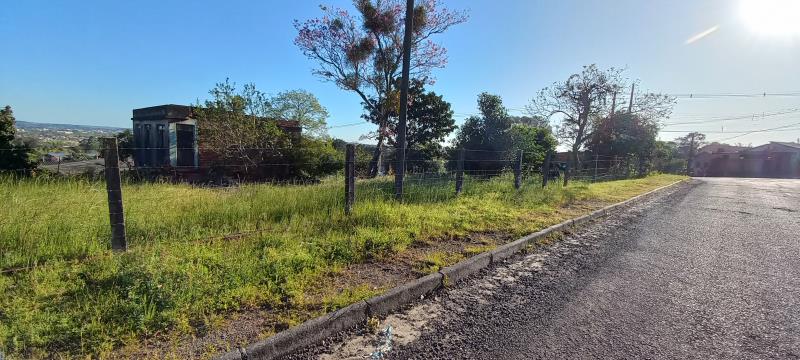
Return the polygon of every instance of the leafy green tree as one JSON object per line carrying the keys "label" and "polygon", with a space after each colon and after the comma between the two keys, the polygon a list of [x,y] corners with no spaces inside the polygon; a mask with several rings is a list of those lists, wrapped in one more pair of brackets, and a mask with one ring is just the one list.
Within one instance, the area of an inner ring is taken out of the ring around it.
{"label": "leafy green tree", "polygon": [[[411,171],[424,171],[433,170],[432,165],[434,161],[443,157],[444,153],[441,143],[456,129],[454,115],[449,102],[445,101],[443,97],[431,91],[426,91],[424,82],[415,79],[411,84],[409,90],[410,103],[408,108],[406,137],[407,155],[407,168]],[[395,142],[399,115],[399,102],[391,108],[387,132],[387,141],[391,146],[396,146]],[[381,114],[372,111],[362,117],[375,123],[381,122]]]}
{"label": "leafy green tree", "polygon": [[308,137],[303,136],[300,140],[294,150],[287,155],[287,160],[294,165],[291,170],[290,176],[295,178],[314,179],[337,172],[344,168],[344,161],[343,152],[339,152],[334,146],[333,141],[329,139]]}
{"label": "leafy green tree", "polygon": [[538,128],[550,129],[552,133],[551,125],[547,119],[541,116],[512,116],[511,121],[516,124],[520,124]]}
{"label": "leafy green tree", "polygon": [[16,129],[15,126],[15,119],[11,107],[7,105],[0,112],[0,171],[10,171],[20,173],[25,173],[36,167],[36,161],[32,160],[30,154],[32,149],[25,144],[15,142]]}
{"label": "leafy green tree", "polygon": [[327,109],[320,104],[316,96],[309,92],[304,90],[292,90],[282,92],[270,99],[270,117],[277,119],[298,121],[303,129],[303,134],[319,138],[327,137],[327,132],[326,121],[329,116]]}
{"label": "leafy green tree", "polygon": [[698,149],[706,143],[706,135],[698,132],[692,132],[675,140],[679,153],[686,159],[687,167],[687,173],[692,174],[693,168],[693,160],[698,151]]}
{"label": "leafy green tree", "polygon": [[591,153],[606,158],[633,158],[637,160],[637,168],[640,175],[646,174],[652,167],[652,158],[655,147],[659,125],[655,120],[626,112],[616,113],[613,117],[603,118],[597,121],[592,138],[588,141],[587,146]]}
{"label": "leafy green tree", "polygon": [[478,96],[478,108],[481,115],[468,117],[457,133],[454,143],[456,149],[468,149],[465,156],[465,171],[483,171],[491,174],[500,172],[506,165],[511,156],[510,152],[511,138],[509,132],[512,122],[507,110],[503,105],[501,97],[484,92]]}
{"label": "leafy green tree", "polygon": [[97,151],[101,150],[101,146],[100,139],[94,136],[89,137],[84,139],[79,140],[78,144],[78,148],[84,151],[88,151],[92,150]]}
{"label": "leafy green tree", "polygon": [[686,159],[680,155],[677,143],[672,141],[663,141],[657,140],[654,147],[652,157],[654,170],[660,172],[665,173],[682,174],[686,172]]}
{"label": "leafy green tree", "polygon": [[125,163],[128,169],[132,169],[134,165],[134,152],[135,144],[134,140],[133,133],[130,129],[126,129],[118,133],[114,136],[117,138],[118,148],[118,153],[119,159]]}
{"label": "leafy green tree", "polygon": [[511,150],[521,150],[524,152],[523,159],[523,168],[527,171],[535,171],[543,165],[548,152],[554,152],[557,145],[557,141],[553,135],[549,128],[537,127],[520,124],[514,124],[509,130],[511,141]]}

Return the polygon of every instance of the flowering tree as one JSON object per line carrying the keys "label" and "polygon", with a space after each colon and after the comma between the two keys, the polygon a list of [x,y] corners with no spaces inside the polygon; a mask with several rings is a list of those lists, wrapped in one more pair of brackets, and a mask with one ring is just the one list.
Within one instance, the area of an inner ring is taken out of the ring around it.
{"label": "flowering tree", "polygon": [[[372,136],[377,139],[378,144],[370,166],[370,174],[376,174],[382,147],[390,134],[389,119],[399,105],[399,90],[396,85],[401,75],[405,14],[405,0],[353,0],[358,15],[352,15],[346,10],[321,6],[324,16],[302,22],[295,20],[295,26],[298,32],[295,43],[306,56],[319,64],[314,73],[327,81],[333,82],[342,89],[356,93],[360,98],[368,113],[381,115],[374,118],[378,128]],[[440,7],[437,0],[423,0],[415,8],[410,77],[432,83],[431,73],[433,69],[445,67],[447,60],[446,49],[431,40],[432,36],[442,33],[452,26],[467,21],[465,12],[453,11]]]}

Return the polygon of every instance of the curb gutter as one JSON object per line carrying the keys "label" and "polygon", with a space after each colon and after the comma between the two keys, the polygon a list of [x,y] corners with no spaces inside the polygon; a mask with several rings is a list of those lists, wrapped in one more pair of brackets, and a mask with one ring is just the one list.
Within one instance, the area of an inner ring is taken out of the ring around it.
{"label": "curb gutter", "polygon": [[437,272],[395,287],[385,293],[313,319],[243,348],[240,347],[217,358],[221,360],[271,360],[288,354],[295,350],[317,343],[328,337],[365,323],[370,317],[386,315],[428,295],[438,289],[461,281],[495,264],[505,261],[539,240],[552,234],[579,227],[587,223],[614,213],[619,209],[640,201],[645,197],[687,181],[681,180],[595,211],[589,214],[562,222],[498,247],[491,251],[482,253],[445,268]]}

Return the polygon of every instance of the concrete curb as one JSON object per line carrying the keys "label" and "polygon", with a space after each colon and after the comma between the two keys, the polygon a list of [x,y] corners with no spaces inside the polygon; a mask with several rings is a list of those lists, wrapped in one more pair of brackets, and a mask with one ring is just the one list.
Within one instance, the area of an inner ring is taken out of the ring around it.
{"label": "concrete curb", "polygon": [[419,299],[441,287],[443,283],[443,275],[437,272],[412,281],[394,288],[383,294],[367,300],[368,308],[368,316],[382,316],[400,308],[405,305]]}
{"label": "concrete curb", "polygon": [[293,350],[314,344],[339,332],[352,328],[365,322],[367,318],[367,310],[368,306],[365,301],[360,301],[347,307],[308,321],[261,341],[252,344],[246,348],[240,348],[224,355],[221,359],[273,359],[287,354]]}
{"label": "concrete curb", "polygon": [[458,263],[444,268],[440,270],[440,274],[448,285],[458,282],[471,275],[476,273],[490,265],[492,260],[492,254],[489,252],[485,252],[462,261]]}
{"label": "concrete curb", "polygon": [[297,349],[315,344],[322,340],[339,332],[353,328],[364,323],[369,317],[386,315],[433,292],[441,287],[459,282],[495,264],[507,260],[536,241],[553,233],[576,228],[595,220],[614,213],[620,209],[640,201],[648,196],[687,181],[681,180],[598,210],[586,215],[557,224],[496,248],[490,252],[482,253],[445,268],[438,272],[398,286],[381,295],[351,305],[336,311],[308,321],[244,348],[239,348],[216,358],[220,360],[271,360],[288,354]]}

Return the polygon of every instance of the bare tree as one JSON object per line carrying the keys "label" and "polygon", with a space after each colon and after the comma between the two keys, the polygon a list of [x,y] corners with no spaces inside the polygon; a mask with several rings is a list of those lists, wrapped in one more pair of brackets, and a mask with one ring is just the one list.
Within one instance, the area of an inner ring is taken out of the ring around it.
{"label": "bare tree", "polygon": [[270,99],[266,94],[256,89],[255,85],[246,83],[241,90],[237,90],[236,84],[227,80],[218,84],[209,92],[212,98],[194,108],[198,121],[202,147],[213,152],[220,157],[217,162],[229,167],[235,167],[238,172],[248,173],[272,159],[281,158],[292,144],[289,138],[270,117],[272,110]]}
{"label": "bare tree", "polygon": [[576,167],[580,166],[580,151],[593,136],[598,124],[604,122],[613,125],[615,113],[629,112],[644,121],[651,123],[658,129],[661,120],[668,118],[671,114],[675,101],[674,97],[656,93],[633,91],[627,99],[627,108],[623,104],[626,97],[622,93],[628,86],[622,76],[624,70],[613,68],[602,70],[593,64],[584,67],[581,73],[571,75],[565,82],[558,82],[540,91],[525,109],[529,114],[547,119],[558,116],[560,123],[556,128],[556,135],[567,144],[571,146],[572,158]]}
{"label": "bare tree", "polygon": [[608,100],[619,88],[621,81],[621,70],[613,68],[601,71],[595,64],[584,66],[581,74],[573,74],[565,82],[556,82],[552,86],[542,89],[526,108],[528,113],[534,116],[541,116],[547,119],[557,115],[562,119],[556,130],[557,136],[571,146],[573,162],[576,167],[580,166],[579,153],[586,141],[591,138],[594,128],[594,119],[607,115],[611,104]]}

